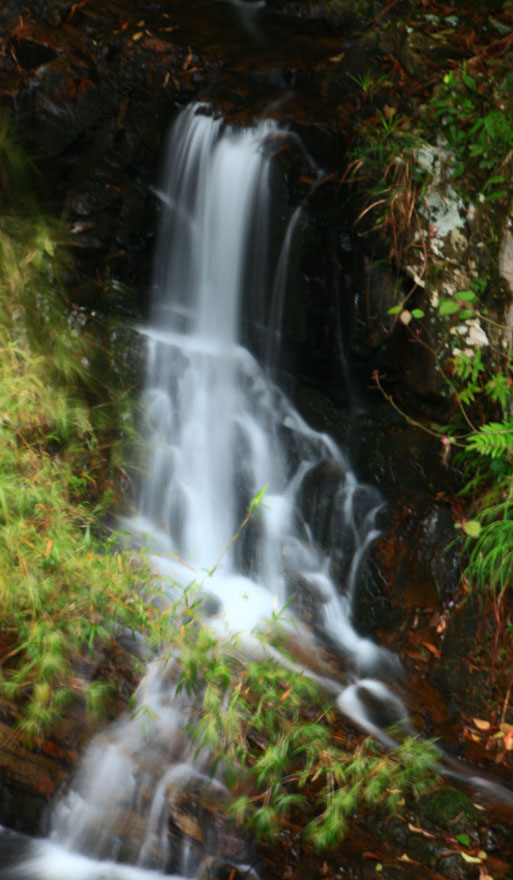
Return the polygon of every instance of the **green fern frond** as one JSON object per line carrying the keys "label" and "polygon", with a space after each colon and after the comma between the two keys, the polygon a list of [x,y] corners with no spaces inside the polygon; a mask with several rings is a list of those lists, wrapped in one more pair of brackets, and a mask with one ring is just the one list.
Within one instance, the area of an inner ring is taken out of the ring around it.
{"label": "green fern frond", "polygon": [[483,456],[487,456],[493,459],[502,457],[508,452],[513,452],[513,419],[509,419],[501,422],[489,422],[480,427],[479,431],[473,434],[467,442],[467,449],[470,451],[475,451]]}

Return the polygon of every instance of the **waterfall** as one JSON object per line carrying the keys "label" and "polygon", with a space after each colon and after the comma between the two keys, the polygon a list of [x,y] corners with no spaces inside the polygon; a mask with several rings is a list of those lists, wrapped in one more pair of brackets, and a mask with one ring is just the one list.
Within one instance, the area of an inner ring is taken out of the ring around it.
{"label": "waterfall", "polygon": [[[273,154],[279,133],[275,122],[266,121],[244,131],[209,116],[201,106],[191,106],[180,114],[168,142],[168,175],[159,194],[163,213],[156,252],[154,303],[149,326],[140,328],[147,341],[147,376],[144,394],[146,451],[138,514],[125,523],[135,542],[149,548],[154,568],[173,581],[170,592],[188,584],[192,570],[210,604],[209,624],[221,638],[236,632],[248,653],[262,651],[255,633],[289,600],[304,652],[314,654],[319,638],[345,659],[347,680],[322,679],[343,710],[370,731],[379,733],[379,726],[367,716],[362,692],[389,702],[398,717],[403,704],[372,676],[390,660],[386,652],[357,634],[351,619],[351,602],[360,565],[376,533],[375,519],[382,500],[374,489],[359,484],[342,452],[329,437],[309,427],[243,343],[243,325],[254,316],[269,330],[263,346],[268,363],[275,361],[290,246],[302,212],[282,207],[282,242],[271,243]],[[167,817],[176,813],[178,826],[185,821],[177,806],[187,791],[207,790],[212,798],[225,796],[222,780],[210,780],[206,758],[194,759],[194,750],[184,732],[193,708],[190,697],[175,693],[176,671],[154,661],[141,684],[138,706],[146,710],[122,718],[94,740],[70,789],[53,812],[51,843],[40,844],[33,870],[25,865],[25,877],[67,876],[145,878],[152,871],[170,871],[185,877],[197,876],[205,852],[214,854],[219,841],[211,839],[209,830],[172,842]],[[252,497],[267,485],[266,506],[237,541],[232,541]],[[315,608],[309,628],[300,619],[307,596]],[[104,860],[97,869],[90,858]],[[120,861],[137,867],[115,867]]]}

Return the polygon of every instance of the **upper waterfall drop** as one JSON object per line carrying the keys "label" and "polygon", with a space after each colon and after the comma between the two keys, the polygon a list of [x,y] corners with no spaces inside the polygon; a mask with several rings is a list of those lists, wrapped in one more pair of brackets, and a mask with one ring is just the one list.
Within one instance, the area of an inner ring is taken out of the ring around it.
{"label": "upper waterfall drop", "polygon": [[[210,621],[219,632],[250,632],[293,596],[295,607],[300,610],[304,589],[317,597],[316,626],[330,642],[366,672],[385,655],[374,644],[358,636],[351,622],[352,591],[366,550],[377,533],[374,520],[381,501],[374,489],[359,485],[341,451],[329,437],[309,428],[243,344],[243,329],[256,318],[264,328],[263,348],[267,362],[273,361],[279,339],[290,248],[301,217],[300,208],[282,208],[281,241],[271,242],[273,155],[287,136],[271,119],[248,129],[236,128],[208,115],[202,105],[188,107],[175,122],[168,144],[168,172],[160,195],[163,215],[156,249],[154,306],[150,326],[141,330],[148,337],[146,461],[138,514],[130,525],[154,551],[156,565],[164,574],[185,582],[191,575],[173,560],[175,553],[195,570],[205,592],[216,599],[219,614]],[[236,542],[232,541],[252,497],[265,486],[269,488],[261,515]],[[341,596],[335,582],[348,590]]]}
{"label": "upper waterfall drop", "polygon": [[168,168],[164,185],[163,212],[155,256],[155,299],[152,324],[161,323],[160,308],[170,311],[164,322],[167,329],[212,341],[219,346],[229,346],[238,342],[242,292],[248,286],[248,295],[263,287],[267,262],[268,213],[270,204],[269,155],[265,148],[266,142],[277,129],[273,121],[262,122],[254,129],[235,129],[205,114],[203,107],[194,105],[184,111],[173,128],[168,145]]}

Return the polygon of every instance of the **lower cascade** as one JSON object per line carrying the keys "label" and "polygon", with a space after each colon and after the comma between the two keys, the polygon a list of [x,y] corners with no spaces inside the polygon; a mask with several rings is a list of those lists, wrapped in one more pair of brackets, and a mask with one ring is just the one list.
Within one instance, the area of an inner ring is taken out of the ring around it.
{"label": "lower cascade", "polygon": [[[389,723],[406,715],[402,701],[379,679],[379,672],[393,675],[398,666],[391,655],[357,633],[352,621],[352,598],[365,554],[377,534],[376,517],[382,501],[375,489],[359,484],[342,452],[329,437],[310,428],[270,377],[281,335],[279,325],[291,243],[302,220],[298,208],[277,223],[272,184],[274,152],[287,135],[269,120],[243,131],[209,115],[203,105],[186,108],[175,122],[169,141],[167,178],[158,193],[163,208],[156,258],[153,313],[149,326],[140,329],[147,342],[145,461],[137,515],[123,523],[136,545],[148,548],[154,569],[168,587],[170,603],[194,579],[212,630],[221,639],[236,637],[243,651],[257,659],[276,652],[257,636],[286,605],[282,622],[298,661],[284,660],[319,682],[346,715],[370,732],[381,736],[380,706]],[[216,822],[216,807],[228,794],[222,778],[210,777],[207,749],[197,752],[185,730],[194,714],[194,699],[182,689],[177,695],[175,667],[153,660],[138,691],[136,708],[94,739],[69,790],[52,811],[50,840],[32,844],[33,852],[12,875],[39,878],[147,878],[160,871],[181,877],[206,877],[215,859],[246,866],[246,876],[255,876],[245,845],[230,825]],[[263,506],[234,541],[251,500],[266,487]],[[340,673],[325,669],[316,657],[324,644],[340,661]],[[260,335],[265,361],[262,366],[241,340]],[[187,797],[195,796],[194,816],[182,807]],[[170,834],[170,817],[177,834]]]}

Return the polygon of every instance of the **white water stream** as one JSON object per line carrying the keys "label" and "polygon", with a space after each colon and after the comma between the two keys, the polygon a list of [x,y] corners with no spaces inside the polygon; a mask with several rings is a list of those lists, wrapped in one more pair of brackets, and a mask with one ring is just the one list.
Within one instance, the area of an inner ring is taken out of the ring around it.
{"label": "white water stream", "polygon": [[[294,595],[298,615],[307,596],[315,608],[315,633],[298,620],[289,625],[313,657],[320,639],[346,660],[346,679],[322,679],[342,710],[371,732],[380,733],[378,724],[367,715],[365,695],[386,703],[396,718],[404,714],[402,703],[374,676],[392,665],[389,654],[357,634],[351,619],[351,603],[359,568],[376,533],[375,518],[381,501],[375,490],[359,484],[340,450],[329,437],[309,428],[240,340],[243,320],[252,315],[269,328],[263,347],[271,364],[275,359],[291,243],[301,219],[298,209],[282,219],[283,242],[271,243],[273,147],[278,133],[274,122],[263,122],[248,131],[231,128],[205,114],[203,107],[190,107],[179,116],[169,139],[167,178],[160,193],[163,215],[156,256],[154,309],[150,326],[140,329],[147,339],[148,359],[146,390],[146,459],[138,515],[126,524],[137,542],[149,547],[160,574],[186,586],[192,572],[176,560],[175,553],[192,568],[210,602],[210,624],[220,636],[238,633],[247,652],[263,651],[255,633]],[[222,794],[222,783],[208,780],[206,761],[193,760],[193,748],[183,733],[192,709],[186,694],[175,696],[173,674],[156,663],[151,666],[139,691],[139,705],[147,710],[122,719],[95,739],[71,788],[53,812],[51,843],[42,844],[17,877],[146,878],[149,870],[170,871],[185,877],[199,876],[204,852],[220,846],[212,829],[202,827],[202,846],[171,841],[167,819],[185,791],[200,788]],[[235,543],[229,546],[253,495],[267,485],[266,506]],[[115,867],[114,862],[126,862],[139,867]],[[214,575],[206,575],[219,562]]]}

